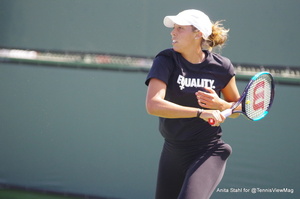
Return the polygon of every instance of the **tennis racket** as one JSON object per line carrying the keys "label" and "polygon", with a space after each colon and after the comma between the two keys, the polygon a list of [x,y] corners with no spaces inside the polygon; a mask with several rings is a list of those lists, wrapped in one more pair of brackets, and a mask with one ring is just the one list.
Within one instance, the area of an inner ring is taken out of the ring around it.
{"label": "tennis racket", "polygon": [[[274,81],[272,75],[268,72],[260,72],[253,76],[245,88],[239,100],[233,104],[231,108],[223,111],[220,113],[225,117],[227,117],[234,113],[241,113],[249,119],[253,121],[257,121],[265,117],[268,113],[270,109],[273,102],[275,90],[274,92]],[[215,125],[215,120],[211,117],[208,121],[211,125]],[[242,106],[241,110],[234,110],[241,104]]]}

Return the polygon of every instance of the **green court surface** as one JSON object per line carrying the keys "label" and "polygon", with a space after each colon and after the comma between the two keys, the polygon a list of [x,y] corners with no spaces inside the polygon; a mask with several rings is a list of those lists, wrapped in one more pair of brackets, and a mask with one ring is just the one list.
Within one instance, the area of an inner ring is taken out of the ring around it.
{"label": "green court surface", "polygon": [[0,199],[78,199],[87,198],[85,197],[66,196],[56,194],[46,193],[42,193],[30,191],[26,191],[13,189],[8,189],[4,188],[6,189],[0,189]]}

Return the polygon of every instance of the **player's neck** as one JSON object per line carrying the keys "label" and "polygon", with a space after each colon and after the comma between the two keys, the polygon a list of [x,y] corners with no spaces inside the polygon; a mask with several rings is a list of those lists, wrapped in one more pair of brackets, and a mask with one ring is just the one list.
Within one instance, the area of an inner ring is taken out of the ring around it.
{"label": "player's neck", "polygon": [[196,51],[193,51],[185,53],[181,53],[184,58],[188,61],[193,64],[197,64],[203,62],[205,59],[205,53],[201,50],[203,49],[200,49]]}

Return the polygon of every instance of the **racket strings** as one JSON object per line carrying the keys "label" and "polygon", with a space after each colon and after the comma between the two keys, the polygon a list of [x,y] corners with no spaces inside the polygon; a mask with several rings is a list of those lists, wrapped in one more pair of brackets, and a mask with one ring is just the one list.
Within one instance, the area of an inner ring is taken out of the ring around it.
{"label": "racket strings", "polygon": [[245,103],[244,108],[245,106],[245,112],[247,116],[248,117],[253,120],[259,119],[265,115],[269,109],[271,103],[272,95],[272,78],[268,75],[262,75],[256,79],[252,84],[249,89],[247,95],[245,99]]}

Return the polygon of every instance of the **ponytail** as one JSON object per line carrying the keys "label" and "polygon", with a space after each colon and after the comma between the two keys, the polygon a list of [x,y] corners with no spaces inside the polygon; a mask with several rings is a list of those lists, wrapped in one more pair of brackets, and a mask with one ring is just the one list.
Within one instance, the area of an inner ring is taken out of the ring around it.
{"label": "ponytail", "polygon": [[212,30],[212,34],[206,40],[204,39],[203,38],[201,47],[210,51],[212,51],[213,48],[218,46],[219,48],[223,47],[226,41],[227,41],[229,29],[225,29],[223,26],[222,21],[215,21],[217,22],[213,23]]}

